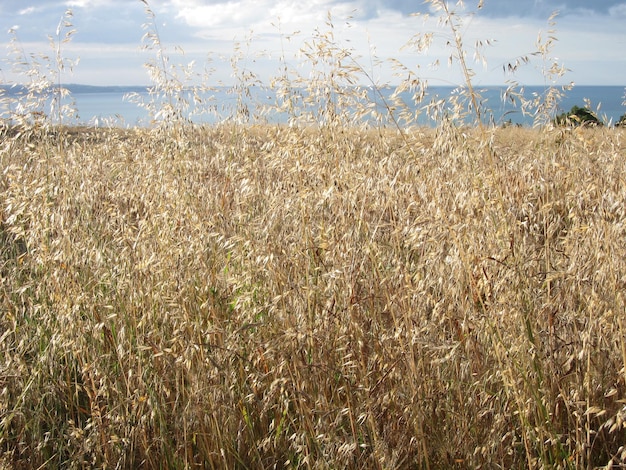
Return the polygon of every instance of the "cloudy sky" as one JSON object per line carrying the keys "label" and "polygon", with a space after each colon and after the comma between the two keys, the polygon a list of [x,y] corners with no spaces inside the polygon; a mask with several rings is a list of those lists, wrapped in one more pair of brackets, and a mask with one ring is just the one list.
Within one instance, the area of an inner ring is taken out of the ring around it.
{"label": "cloudy sky", "polygon": [[[238,68],[252,71],[264,81],[279,74],[279,59],[283,54],[289,68],[303,75],[309,72],[297,52],[307,43],[311,44],[316,28],[322,34],[330,29],[325,23],[328,13],[332,14],[334,40],[339,47],[350,50],[353,57],[379,83],[400,81],[387,59],[392,57],[432,85],[458,84],[461,80],[457,65],[448,66],[448,30],[438,25],[433,7],[417,0],[147,0],[155,16],[155,23],[171,63],[185,65],[194,61],[196,73],[211,71],[208,80],[216,84],[233,82],[233,71],[230,60],[237,52],[243,57]],[[498,85],[512,79],[527,85],[546,84],[542,69],[551,65],[536,56],[513,76],[504,73],[503,66],[536,50],[538,33],[545,39],[550,35],[548,20],[552,12],[559,10],[554,34],[558,39],[549,55],[570,70],[559,82],[581,85],[626,85],[626,0],[485,0],[483,8],[473,15],[478,0],[468,0],[459,11],[463,16],[462,31],[468,59],[476,75],[474,82],[483,85]],[[58,24],[65,11],[71,8],[74,33],[71,42],[62,45],[63,57],[80,60],[72,73],[64,72],[63,82],[99,85],[142,85],[150,82],[144,64],[155,55],[141,48],[147,17],[143,0],[1,0],[0,5],[0,42],[7,52],[2,57],[10,57],[10,30],[14,31],[19,49],[28,54],[41,53],[53,56],[48,37],[56,34]],[[430,50],[421,52],[405,46],[417,33],[435,33]],[[1,62],[0,81],[24,81],[9,62]],[[478,40],[494,42],[483,50],[487,64],[473,61],[474,45]],[[430,13],[430,19],[411,13]]]}

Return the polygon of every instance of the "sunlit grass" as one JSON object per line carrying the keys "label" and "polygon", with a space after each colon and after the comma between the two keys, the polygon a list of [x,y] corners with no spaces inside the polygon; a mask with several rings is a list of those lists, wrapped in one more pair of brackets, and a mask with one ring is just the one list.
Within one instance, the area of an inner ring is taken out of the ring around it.
{"label": "sunlit grass", "polygon": [[508,128],[495,133],[496,167],[488,165],[473,133],[443,156],[433,145],[434,131],[412,132],[409,143],[417,159],[394,133],[348,132],[341,136],[274,127],[238,128],[197,129],[183,145],[139,131],[95,133],[56,145],[10,141],[3,155],[2,292],[3,401],[2,443],[5,462],[55,466],[114,465],[246,467],[366,467],[524,465],[584,466],[623,461],[624,367],[624,160],[621,131],[603,129],[544,132]]}
{"label": "sunlit grass", "polygon": [[[308,82],[290,83],[287,72],[276,86],[284,100],[275,107],[291,116],[287,125],[259,124],[240,107],[228,122],[204,128],[184,119],[183,85],[153,64],[156,94],[169,100],[160,116],[157,101],[145,104],[156,120],[152,129],[100,129],[58,126],[40,111],[42,101],[20,97],[25,114],[0,128],[0,304],[0,462],[7,468],[584,468],[625,465],[626,342],[624,292],[626,285],[626,154],[623,129],[555,127],[545,118],[557,91],[536,106],[541,126],[532,129],[488,126],[477,112],[475,125],[467,127],[467,99],[478,103],[477,91],[467,85],[449,108],[426,107],[438,124],[432,129],[415,127],[408,110],[396,102],[386,103],[387,123],[358,121],[369,110],[358,87],[345,87],[362,70],[354,60],[347,69],[332,60],[342,52],[330,34],[318,34],[314,49],[329,67]],[[309,102],[286,101],[297,86]],[[152,47],[162,52],[159,38],[150,36]]]}

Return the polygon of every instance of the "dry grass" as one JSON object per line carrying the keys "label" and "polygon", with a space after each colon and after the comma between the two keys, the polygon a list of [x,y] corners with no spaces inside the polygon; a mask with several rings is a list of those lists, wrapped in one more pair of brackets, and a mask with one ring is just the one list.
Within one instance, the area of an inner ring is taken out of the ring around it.
{"label": "dry grass", "polygon": [[2,276],[0,445],[4,464],[16,468],[56,467],[177,468],[470,468],[577,467],[625,464],[625,373],[626,155],[623,131],[609,129],[549,131],[506,129],[494,132],[490,151],[496,160],[487,164],[484,141],[471,130],[442,146],[437,131],[385,132],[248,126],[194,129],[183,140],[147,131],[105,131],[37,142],[7,136],[2,143]]}
{"label": "dry grass", "polygon": [[[305,55],[317,68],[308,80],[284,67],[272,86],[279,96],[274,111],[289,113],[289,125],[258,125],[248,109],[247,90],[257,77],[232,60],[239,79],[237,108],[229,123],[205,128],[189,124],[186,80],[177,76],[153,25],[155,18],[147,3],[147,47],[160,59],[148,65],[155,83],[146,106],[155,121],[154,129],[99,129],[62,127],[72,110],[58,108],[51,116],[42,111],[49,93],[62,94],[61,73],[65,68],[59,36],[52,78],[38,62],[18,61],[32,81],[9,108],[20,111],[0,128],[0,466],[11,468],[571,468],[626,467],[626,153],[623,129],[551,128],[550,120],[559,92],[555,87],[521,107],[536,114],[537,129],[496,129],[484,124],[460,37],[462,23],[443,1],[432,0],[454,39],[451,60],[460,64],[467,81],[449,105],[422,103],[425,86],[409,69],[396,94],[374,114],[362,87],[350,87],[364,72],[349,50],[336,43],[331,22],[304,47]],[[564,72],[550,56],[552,37],[538,46],[550,83]],[[414,128],[416,106],[438,119],[435,129]],[[357,126],[368,113],[380,127],[386,121],[394,129]],[[416,104],[399,103],[401,90],[413,90]],[[417,35],[410,43],[421,53],[430,36]]]}

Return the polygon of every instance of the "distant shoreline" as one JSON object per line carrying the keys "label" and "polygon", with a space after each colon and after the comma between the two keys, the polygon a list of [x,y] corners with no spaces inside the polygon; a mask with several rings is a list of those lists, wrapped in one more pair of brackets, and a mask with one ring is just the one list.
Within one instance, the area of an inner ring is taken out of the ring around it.
{"label": "distant shoreline", "polygon": [[[147,92],[153,85],[98,85],[76,84],[62,84],[61,87],[73,93],[85,93],[126,92]],[[611,89],[609,88],[622,89],[626,94],[626,85],[575,85],[572,89]],[[24,90],[29,86],[25,84],[0,84],[0,90],[11,93],[17,90]],[[452,90],[463,87],[451,85],[441,85],[431,84],[426,88],[437,90]],[[487,89],[507,89],[509,85],[475,85],[476,90]],[[531,90],[546,89],[551,87],[547,85],[526,85],[520,84],[517,88],[523,88]],[[230,89],[237,85],[217,85],[209,88],[213,88],[218,90]],[[381,85],[379,89],[393,89],[396,85]],[[372,86],[364,84],[351,86],[355,88],[360,86],[364,88],[372,88]],[[554,87],[559,88],[565,85],[555,85]],[[193,89],[194,85],[184,88]],[[254,86],[254,88],[264,88],[261,86]],[[56,88],[55,84],[49,88]]]}
{"label": "distant shoreline", "polygon": [[[124,126],[151,126],[151,119],[147,110],[141,103],[156,103],[168,99],[167,90],[146,85],[122,86],[105,86],[74,84],[61,85],[70,95],[62,100],[77,110],[77,120],[71,124],[86,124],[96,122],[114,122]],[[556,114],[567,112],[574,106],[588,106],[606,123],[616,123],[626,112],[624,101],[625,87],[610,85],[579,85],[564,91],[556,109]],[[171,92],[189,105],[189,111],[195,123],[213,123],[228,119],[236,113],[241,90],[230,86],[220,85],[199,91],[200,101],[195,101],[198,95],[192,86]],[[533,126],[534,114],[523,112],[516,98],[506,95],[507,85],[476,86],[474,91],[479,94],[481,103],[494,123],[501,124]],[[457,94],[458,87],[432,85],[427,88],[424,100],[415,105],[411,91],[401,92],[402,99],[413,112],[419,115],[418,124],[428,126],[433,125],[424,109],[432,100],[444,100]],[[268,86],[259,85],[248,88],[242,101],[252,114],[256,113],[260,116],[264,106],[270,109],[281,100],[279,91]],[[394,86],[381,86],[377,90],[370,86],[355,86],[351,88],[367,92],[370,100],[383,116],[386,112],[385,100],[391,103]],[[11,112],[12,102],[27,99],[28,87],[24,85],[5,85],[0,85],[0,95],[7,113]],[[525,100],[542,100],[550,86],[517,86],[512,93],[523,94]],[[279,110],[263,115],[271,122],[284,122],[289,118]],[[56,96],[55,87],[40,92],[41,96],[51,99]],[[293,87],[290,91],[301,97],[306,95],[306,87]],[[305,105],[304,112],[311,112],[311,103]],[[129,100],[127,95],[135,95],[136,100]],[[4,114],[0,105],[0,118]]]}
{"label": "distant shoreline", "polygon": [[[123,86],[121,85],[107,86],[87,85],[79,84],[63,84],[60,86],[74,94],[101,93],[119,93],[142,92],[147,92],[151,86]],[[0,90],[4,90],[9,95],[14,95],[28,89],[27,85],[21,84],[0,84]],[[56,88],[56,86],[52,86],[51,88]]]}

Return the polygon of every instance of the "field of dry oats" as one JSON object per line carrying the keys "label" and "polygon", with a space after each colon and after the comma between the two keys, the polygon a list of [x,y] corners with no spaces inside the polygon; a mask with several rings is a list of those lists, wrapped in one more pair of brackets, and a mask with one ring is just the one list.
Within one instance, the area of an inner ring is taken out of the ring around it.
{"label": "field of dry oats", "polygon": [[[312,74],[296,75],[285,57],[270,86],[278,97],[273,112],[289,114],[289,125],[260,125],[245,104],[257,76],[239,66],[241,48],[232,59],[237,107],[229,122],[201,128],[188,122],[190,100],[210,87],[189,88],[168,58],[147,0],[144,48],[156,56],[147,66],[152,84],[148,102],[138,101],[156,121],[152,129],[75,128],[59,126],[76,112],[63,104],[62,80],[70,67],[62,52],[74,33],[69,10],[51,41],[54,55],[28,54],[14,33],[10,55],[26,83],[16,97],[0,94],[0,108],[11,111],[0,127],[0,468],[426,469],[626,468],[626,130],[606,127],[586,128],[566,119],[555,127],[554,116],[563,88],[552,86],[530,102],[510,88],[522,111],[535,117],[534,129],[488,126],[489,114],[477,90],[462,39],[464,2],[455,2],[461,16],[445,1],[427,0],[447,31],[450,62],[462,70],[465,81],[448,103],[425,103],[426,84],[411,69],[393,60],[404,78],[388,102],[349,50],[336,42],[330,15],[326,27],[301,46]],[[559,83],[566,70],[551,54],[556,35],[551,29],[532,54],[508,65],[510,72],[539,59],[545,83]],[[407,43],[417,55],[425,53],[437,34],[419,33]],[[417,108],[434,120],[432,130],[415,126]],[[358,83],[366,82],[381,101],[380,110]],[[409,108],[398,100],[405,91],[413,95]]]}
{"label": "field of dry oats", "polygon": [[465,129],[415,129],[408,132],[267,126],[222,126],[173,132],[141,130],[88,130],[18,135],[3,131],[0,153],[1,230],[0,235],[0,460],[6,468],[587,468],[626,465],[626,152],[624,131],[606,128],[539,130],[512,128],[481,132]]}

